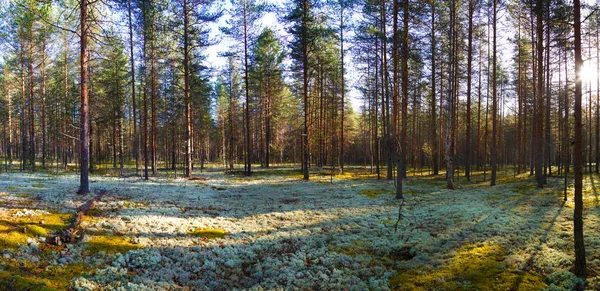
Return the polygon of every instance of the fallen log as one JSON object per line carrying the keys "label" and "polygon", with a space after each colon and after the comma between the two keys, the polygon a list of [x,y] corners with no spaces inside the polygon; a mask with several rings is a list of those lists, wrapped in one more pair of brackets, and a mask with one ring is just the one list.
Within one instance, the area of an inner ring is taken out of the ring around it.
{"label": "fallen log", "polygon": [[62,245],[63,243],[67,243],[72,242],[79,232],[79,227],[84,215],[97,204],[98,201],[105,195],[107,191],[103,189],[92,199],[88,201],[78,208],[78,210],[74,217],[73,221],[71,223],[67,228],[60,232],[56,235],[52,237],[47,237],[47,243],[58,245]]}

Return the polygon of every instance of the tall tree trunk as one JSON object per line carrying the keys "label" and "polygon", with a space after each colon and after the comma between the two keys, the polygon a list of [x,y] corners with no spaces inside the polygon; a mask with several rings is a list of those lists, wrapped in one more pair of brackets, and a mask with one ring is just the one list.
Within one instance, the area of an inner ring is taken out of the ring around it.
{"label": "tall tree trunk", "polygon": [[597,65],[596,69],[597,73],[596,100],[596,107],[595,124],[596,122],[595,131],[595,151],[596,149],[595,158],[595,172],[598,173],[600,172],[600,32],[597,25],[596,30],[596,65]]}
{"label": "tall tree trunk", "polygon": [[188,0],[183,0],[183,14],[184,28],[183,26],[184,34],[183,36],[184,40],[184,56],[183,60],[184,64],[184,95],[185,117],[185,157],[186,163],[185,172],[185,176],[189,178],[192,176],[192,149],[191,126],[191,118],[190,95],[190,78],[189,57],[190,53],[189,42],[189,32],[188,28],[189,24],[189,15]]}
{"label": "tall tree trunk", "polygon": [[410,14],[409,10],[410,4],[408,0],[404,0],[403,23],[403,27],[402,56],[402,113],[401,118],[400,141],[399,148],[400,146],[399,170],[398,175],[402,178],[406,178],[406,167],[407,143],[408,110],[408,98],[409,100],[408,91],[408,76],[409,42],[409,20]]}
{"label": "tall tree trunk", "polygon": [[245,111],[246,133],[245,139],[246,145],[246,175],[250,176],[252,172],[251,168],[252,154],[252,145],[250,137],[251,135],[251,130],[250,123],[251,125],[249,106],[250,101],[249,88],[249,66],[248,61],[249,57],[248,50],[248,21],[247,0],[244,0],[243,18],[244,46],[244,69],[245,91]]}
{"label": "tall tree trunk", "polygon": [[517,47],[517,97],[518,101],[517,124],[517,144],[516,175],[520,174],[523,162],[522,157],[523,148],[522,135],[522,123],[523,115],[522,117],[523,105],[524,101],[523,100],[524,97],[522,93],[522,82],[521,73],[522,69],[521,65],[522,61],[521,50],[521,7],[519,3],[518,20]]}
{"label": "tall tree trunk", "polygon": [[580,0],[574,0],[574,23],[575,45],[575,69],[576,73],[575,96],[575,131],[574,154],[574,200],[575,204],[574,209],[574,236],[575,258],[575,276],[585,279],[587,275],[584,238],[583,229],[583,212],[582,189],[582,137],[582,110],[581,105],[582,97],[581,70],[583,66],[583,62],[581,52],[582,47],[581,42]]}
{"label": "tall tree trunk", "polygon": [[134,134],[133,146],[134,156],[136,165],[136,176],[139,172],[140,160],[140,139],[138,134],[137,125],[137,113],[136,102],[137,98],[136,94],[135,77],[135,65],[133,37],[132,10],[131,4],[131,0],[127,0],[128,10],[129,32],[129,44],[131,68],[131,85],[133,113],[133,136]]}
{"label": "tall tree trunk", "polygon": [[497,122],[498,108],[497,99],[498,101],[497,92],[497,24],[497,0],[493,0],[493,12],[492,10],[493,21],[492,27],[493,33],[493,43],[492,48],[493,52],[492,61],[492,127],[491,154],[491,170],[490,185],[493,186],[496,184],[497,160],[497,142],[498,128]]}
{"label": "tall tree trunk", "polygon": [[[550,113],[551,108],[551,86],[550,82],[551,78],[550,61],[550,26],[552,22],[550,20],[550,13],[549,0],[545,0],[549,7],[546,10],[547,27],[546,30],[546,68],[545,72],[546,76],[546,87],[545,91],[546,95],[545,118],[545,122],[544,135],[545,145],[544,152],[545,156],[544,160],[544,164],[547,164],[544,171],[544,176],[548,175],[552,176],[552,156],[551,149],[552,151],[551,142]],[[591,147],[590,149],[590,157],[591,155]],[[591,119],[590,121],[590,127],[591,125]],[[590,135],[591,137],[591,130]]]}
{"label": "tall tree trunk", "polygon": [[31,171],[35,171],[35,156],[36,152],[35,135],[35,113],[34,104],[35,106],[34,85],[35,81],[34,76],[34,59],[33,55],[34,43],[33,29],[31,25],[29,29],[28,70],[28,79],[29,99],[28,103],[29,123],[28,122],[29,130],[29,146],[28,153],[30,168]]}
{"label": "tall tree trunk", "polygon": [[[152,171],[153,175],[157,175],[157,156],[156,147],[157,125],[156,114],[157,92],[157,81],[156,57],[156,33],[155,28],[151,28],[152,32],[151,41],[151,92],[151,149],[152,167]],[[154,16],[152,20],[154,23]]]}
{"label": "tall tree trunk", "polygon": [[543,0],[537,0],[536,9],[537,25],[536,23],[537,37],[537,79],[537,94],[535,131],[535,174],[538,187],[543,187],[545,183],[542,168],[544,158],[543,131],[544,105],[543,107],[544,99],[543,93],[544,89],[543,87],[544,79],[544,67],[543,60],[544,62],[543,47],[543,21],[544,13]]}
{"label": "tall tree trunk", "polygon": [[436,28],[435,21],[435,11],[436,9],[435,4],[436,0],[430,0],[431,8],[431,76],[431,110],[430,114],[431,118],[430,124],[431,130],[432,155],[433,171],[433,175],[439,175],[438,154],[438,141],[437,132],[436,101],[436,76],[435,78],[436,70],[436,41],[435,32]]}
{"label": "tall tree trunk", "polygon": [[379,100],[378,96],[379,92],[379,63],[378,59],[379,47],[379,39],[375,37],[375,55],[374,62],[375,66],[374,79],[374,89],[373,100],[375,109],[374,112],[374,121],[373,119],[374,126],[374,130],[373,139],[374,143],[375,159],[377,179],[380,180],[381,178],[380,163],[380,149],[379,126]]}
{"label": "tall tree trunk", "polygon": [[471,155],[471,90],[472,68],[472,53],[473,31],[473,20],[474,4],[473,0],[469,0],[469,15],[468,38],[467,77],[467,85],[466,124],[465,159],[465,176],[468,182],[470,181]]}
{"label": "tall tree trunk", "polygon": [[12,98],[10,89],[8,90],[7,99],[7,121],[8,131],[7,150],[8,162],[12,167],[13,155],[12,149],[13,145],[13,137],[12,132],[13,134],[12,113]]}
{"label": "tall tree trunk", "polygon": [[89,131],[88,98],[88,60],[87,53],[88,49],[87,45],[88,24],[87,20],[88,6],[88,0],[80,0],[80,72],[81,76],[80,81],[80,145],[81,152],[80,161],[80,185],[78,193],[81,194],[87,194],[90,192],[89,185],[89,179],[88,175],[89,171],[88,167],[89,159]]}
{"label": "tall tree trunk", "polygon": [[446,147],[445,153],[446,157],[447,169],[446,168],[447,189],[454,189],[453,182],[454,169],[453,166],[453,152],[451,136],[453,121],[453,106],[454,102],[453,98],[454,94],[453,85],[453,68],[454,64],[453,59],[454,45],[455,45],[454,41],[455,15],[455,0],[451,0],[450,11],[450,19],[449,38],[448,38],[450,47],[449,52],[449,70],[448,68],[449,76],[448,91],[445,104],[447,116],[445,139]]}
{"label": "tall tree trunk", "polygon": [[[396,158],[396,168],[397,172],[396,177],[396,199],[402,199],[402,167],[401,156],[405,154],[404,150],[401,146],[401,138],[398,133],[399,98],[399,86],[400,88],[398,73],[399,56],[398,58],[399,44],[398,18],[399,10],[399,0],[393,0],[393,27],[392,60],[393,73],[392,77],[393,97],[392,95],[393,111],[393,118],[392,116],[393,129],[392,133],[393,139],[397,152],[393,153]],[[404,42],[402,48],[404,54]],[[404,60],[402,60],[402,61],[404,65]],[[392,155],[392,152],[388,153]]]}
{"label": "tall tree trunk", "polygon": [[42,41],[42,53],[41,76],[42,80],[41,87],[41,99],[42,137],[42,165],[43,169],[46,169],[47,149],[47,127],[46,104],[46,45],[46,35],[44,35],[44,39]]}
{"label": "tall tree trunk", "polygon": [[345,112],[345,85],[344,56],[345,56],[344,47],[344,0],[340,0],[340,43],[341,65],[341,112],[340,135],[340,157],[339,161],[341,174],[345,173],[344,172],[344,162],[345,130],[344,126]]}
{"label": "tall tree trunk", "polygon": [[308,91],[308,81],[309,75],[308,67],[309,63],[308,56],[308,24],[305,19],[308,19],[308,0],[304,0],[303,3],[302,37],[303,38],[302,47],[303,86],[304,121],[302,136],[303,138],[302,150],[303,154],[303,163],[302,167],[304,180],[309,180],[309,159],[310,155],[309,150],[309,129],[308,118],[309,114]]}

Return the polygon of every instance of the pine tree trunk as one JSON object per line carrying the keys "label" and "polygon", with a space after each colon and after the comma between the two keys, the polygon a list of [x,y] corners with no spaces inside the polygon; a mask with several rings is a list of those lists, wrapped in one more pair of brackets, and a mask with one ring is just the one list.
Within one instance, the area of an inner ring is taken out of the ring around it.
{"label": "pine tree trunk", "polygon": [[245,162],[246,166],[246,175],[250,176],[252,172],[251,168],[252,154],[252,145],[250,137],[251,136],[250,117],[249,105],[250,101],[249,88],[249,79],[248,75],[249,71],[248,57],[249,59],[248,50],[248,40],[247,5],[247,0],[244,0],[243,18],[244,44],[244,66],[245,94],[245,111],[246,133],[245,137],[246,149],[246,158]]}
{"label": "pine tree trunk", "polygon": [[455,0],[451,0],[450,17],[449,42],[450,46],[449,63],[448,61],[449,66],[448,70],[449,74],[448,92],[447,93],[445,106],[446,106],[447,117],[445,138],[446,148],[445,152],[447,167],[446,169],[447,189],[454,189],[453,182],[454,169],[453,166],[453,151],[451,137],[453,118],[453,106],[454,102],[453,98],[454,94],[453,85],[453,68],[454,64],[453,59],[454,46],[455,10]]}
{"label": "pine tree trunk", "polygon": [[574,209],[574,224],[575,268],[575,276],[585,279],[587,275],[584,238],[583,229],[583,212],[582,189],[582,173],[583,169],[582,144],[582,110],[581,106],[582,96],[581,71],[583,64],[581,52],[582,47],[581,42],[580,0],[574,0],[574,15],[575,53],[575,69],[576,73],[575,96],[575,131],[574,154],[574,184],[575,188],[574,199],[575,204]]}
{"label": "pine tree trunk", "polygon": [[184,56],[183,60],[184,64],[184,95],[185,117],[185,156],[186,163],[185,172],[185,176],[189,178],[192,176],[192,153],[191,130],[191,118],[190,95],[190,79],[189,56],[190,52],[189,43],[189,33],[188,29],[189,23],[189,15],[188,0],[183,0],[183,13],[184,27],[183,25],[184,33],[183,37],[184,39]]}
{"label": "pine tree trunk", "polygon": [[544,98],[543,94],[544,89],[543,84],[544,80],[543,47],[543,19],[544,15],[543,0],[537,0],[536,8],[537,26],[536,24],[537,36],[537,78],[537,97],[535,119],[535,174],[538,187],[542,188],[545,183],[542,168],[544,157],[543,132],[544,108]]}
{"label": "pine tree trunk", "polygon": [[80,185],[78,194],[87,194],[90,192],[89,185],[88,171],[89,155],[89,135],[88,94],[88,59],[87,55],[88,49],[87,44],[88,22],[87,24],[88,0],[80,0],[80,27],[81,31],[80,36],[80,75],[81,73],[80,86],[81,95],[80,98],[80,147],[81,151],[80,164]]}
{"label": "pine tree trunk", "polygon": [[498,99],[497,94],[497,38],[497,0],[493,0],[493,9],[492,13],[493,21],[493,43],[492,48],[493,52],[492,61],[492,127],[491,154],[491,170],[490,185],[493,186],[496,184],[497,160],[497,137],[498,133],[497,124],[497,117],[498,113],[497,102]]}
{"label": "pine tree trunk", "polygon": [[135,65],[133,39],[132,9],[131,4],[131,0],[127,0],[128,10],[129,32],[129,47],[130,51],[131,71],[131,83],[133,114],[133,149],[136,166],[136,176],[139,172],[140,160],[140,142],[137,125],[137,101],[135,81]]}
{"label": "pine tree trunk", "polygon": [[435,78],[436,70],[436,41],[435,32],[436,28],[435,23],[435,0],[431,0],[431,68],[431,109],[430,115],[431,115],[430,127],[431,127],[432,160],[433,168],[433,175],[439,175],[438,152],[437,121],[436,112],[436,76]]}
{"label": "pine tree trunk", "polygon": [[467,77],[467,92],[466,115],[466,126],[465,157],[465,176],[468,182],[470,181],[471,155],[471,90],[472,68],[472,53],[473,31],[473,19],[474,5],[473,0],[469,0],[469,17],[468,38]]}

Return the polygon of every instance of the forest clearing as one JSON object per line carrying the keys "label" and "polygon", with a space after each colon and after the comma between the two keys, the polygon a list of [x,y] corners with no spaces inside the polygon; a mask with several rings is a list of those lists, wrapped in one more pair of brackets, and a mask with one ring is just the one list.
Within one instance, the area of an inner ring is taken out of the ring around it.
{"label": "forest clearing", "polygon": [[0,290],[600,290],[599,190],[600,180],[600,1],[585,0],[0,0]]}
{"label": "forest clearing", "polygon": [[[83,220],[81,237],[65,246],[53,246],[44,239],[67,225],[76,208],[94,195],[77,196],[78,178],[72,174],[36,173],[12,173],[0,175],[0,243],[3,260],[0,266],[0,289],[12,290],[195,290],[272,289],[430,290],[572,290],[577,280],[569,271],[573,264],[572,234],[573,198],[563,202],[562,178],[549,178],[548,187],[538,190],[533,179],[524,174],[515,177],[511,171],[499,171],[499,185],[492,187],[485,183],[481,172],[474,172],[473,183],[457,176],[455,190],[446,190],[444,175],[432,176],[409,172],[409,178],[405,182],[405,203],[402,210],[403,215],[395,232],[399,201],[394,198],[393,181],[379,180],[370,171],[360,168],[349,168],[345,174],[331,176],[328,172],[314,173],[311,181],[301,181],[302,174],[297,168],[277,167],[271,169],[257,169],[252,177],[225,174],[222,169],[211,168],[192,180],[176,178],[166,172],[145,182],[137,177],[91,176],[91,190],[106,189],[107,193]],[[584,197],[589,276],[588,290],[600,289],[600,237],[596,236],[600,228],[600,200],[597,189],[600,178],[595,174],[584,177]]]}

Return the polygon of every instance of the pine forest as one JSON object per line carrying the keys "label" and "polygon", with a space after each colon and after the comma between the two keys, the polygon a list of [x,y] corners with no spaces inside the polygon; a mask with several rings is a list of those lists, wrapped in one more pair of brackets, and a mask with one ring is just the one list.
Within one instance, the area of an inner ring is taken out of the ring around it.
{"label": "pine forest", "polygon": [[0,0],[0,290],[600,290],[600,1],[587,0]]}

